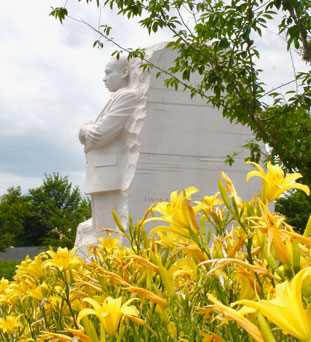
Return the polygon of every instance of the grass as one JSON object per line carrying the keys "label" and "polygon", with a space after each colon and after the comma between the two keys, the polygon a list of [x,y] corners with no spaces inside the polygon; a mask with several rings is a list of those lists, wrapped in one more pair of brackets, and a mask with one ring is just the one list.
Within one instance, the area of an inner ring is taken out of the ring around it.
{"label": "grass", "polygon": [[18,263],[20,262],[10,261],[0,261],[0,279],[3,277],[9,280],[12,280],[16,270],[16,265],[20,264]]}

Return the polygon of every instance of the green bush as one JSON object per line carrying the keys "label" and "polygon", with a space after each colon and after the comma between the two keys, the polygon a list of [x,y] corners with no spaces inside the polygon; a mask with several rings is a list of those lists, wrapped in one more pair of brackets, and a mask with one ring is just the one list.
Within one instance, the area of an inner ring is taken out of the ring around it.
{"label": "green bush", "polygon": [[310,214],[311,214],[311,206],[310,202],[302,191],[290,191],[283,197],[281,197],[276,200],[275,209],[278,212],[286,216],[286,222],[294,227],[297,233],[303,234],[306,225]]}
{"label": "green bush", "polygon": [[0,261],[0,279],[3,277],[9,280],[12,280],[16,270],[16,265],[20,264],[18,262],[10,261]]}

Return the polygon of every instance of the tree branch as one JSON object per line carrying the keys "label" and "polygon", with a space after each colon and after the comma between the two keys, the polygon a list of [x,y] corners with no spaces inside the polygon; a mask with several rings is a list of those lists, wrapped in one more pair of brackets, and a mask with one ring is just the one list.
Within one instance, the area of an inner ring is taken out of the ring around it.
{"label": "tree branch", "polygon": [[263,94],[260,98],[262,98],[275,91],[276,90],[288,85],[297,81],[296,79],[293,80],[286,83],[284,83],[281,85],[271,89],[271,90]]}
{"label": "tree branch", "polygon": [[[166,70],[156,65],[145,58],[143,56],[143,52],[142,54],[139,58],[143,61],[150,65],[161,72],[174,79],[183,86],[187,89],[188,89],[192,92],[194,92],[204,98],[209,99],[209,97],[195,88],[181,80],[173,74]],[[81,19],[73,18],[75,17],[68,16],[70,19],[81,23],[87,26],[93,30],[97,33],[102,37],[116,46],[120,49],[128,53],[129,54],[131,54],[131,50],[125,48],[116,42],[112,39],[105,35],[99,30],[93,27],[93,26],[86,22]]]}

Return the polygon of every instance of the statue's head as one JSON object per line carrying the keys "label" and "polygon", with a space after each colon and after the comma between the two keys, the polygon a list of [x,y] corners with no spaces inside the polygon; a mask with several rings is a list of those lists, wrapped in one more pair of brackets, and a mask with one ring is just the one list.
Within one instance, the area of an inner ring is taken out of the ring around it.
{"label": "statue's head", "polygon": [[111,59],[107,64],[105,68],[105,75],[103,80],[105,84],[105,85],[110,92],[114,92],[118,90],[123,87],[126,87],[129,83],[129,68],[128,61],[126,57],[123,56],[119,58],[119,60],[115,59]]}

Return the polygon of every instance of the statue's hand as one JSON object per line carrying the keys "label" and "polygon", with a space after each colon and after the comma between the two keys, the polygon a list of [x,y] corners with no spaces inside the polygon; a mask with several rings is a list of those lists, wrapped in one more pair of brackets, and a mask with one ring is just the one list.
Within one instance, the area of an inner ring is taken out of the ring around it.
{"label": "statue's hand", "polygon": [[101,139],[102,135],[103,134],[94,128],[89,130],[87,136],[87,140],[94,144],[99,142]]}

